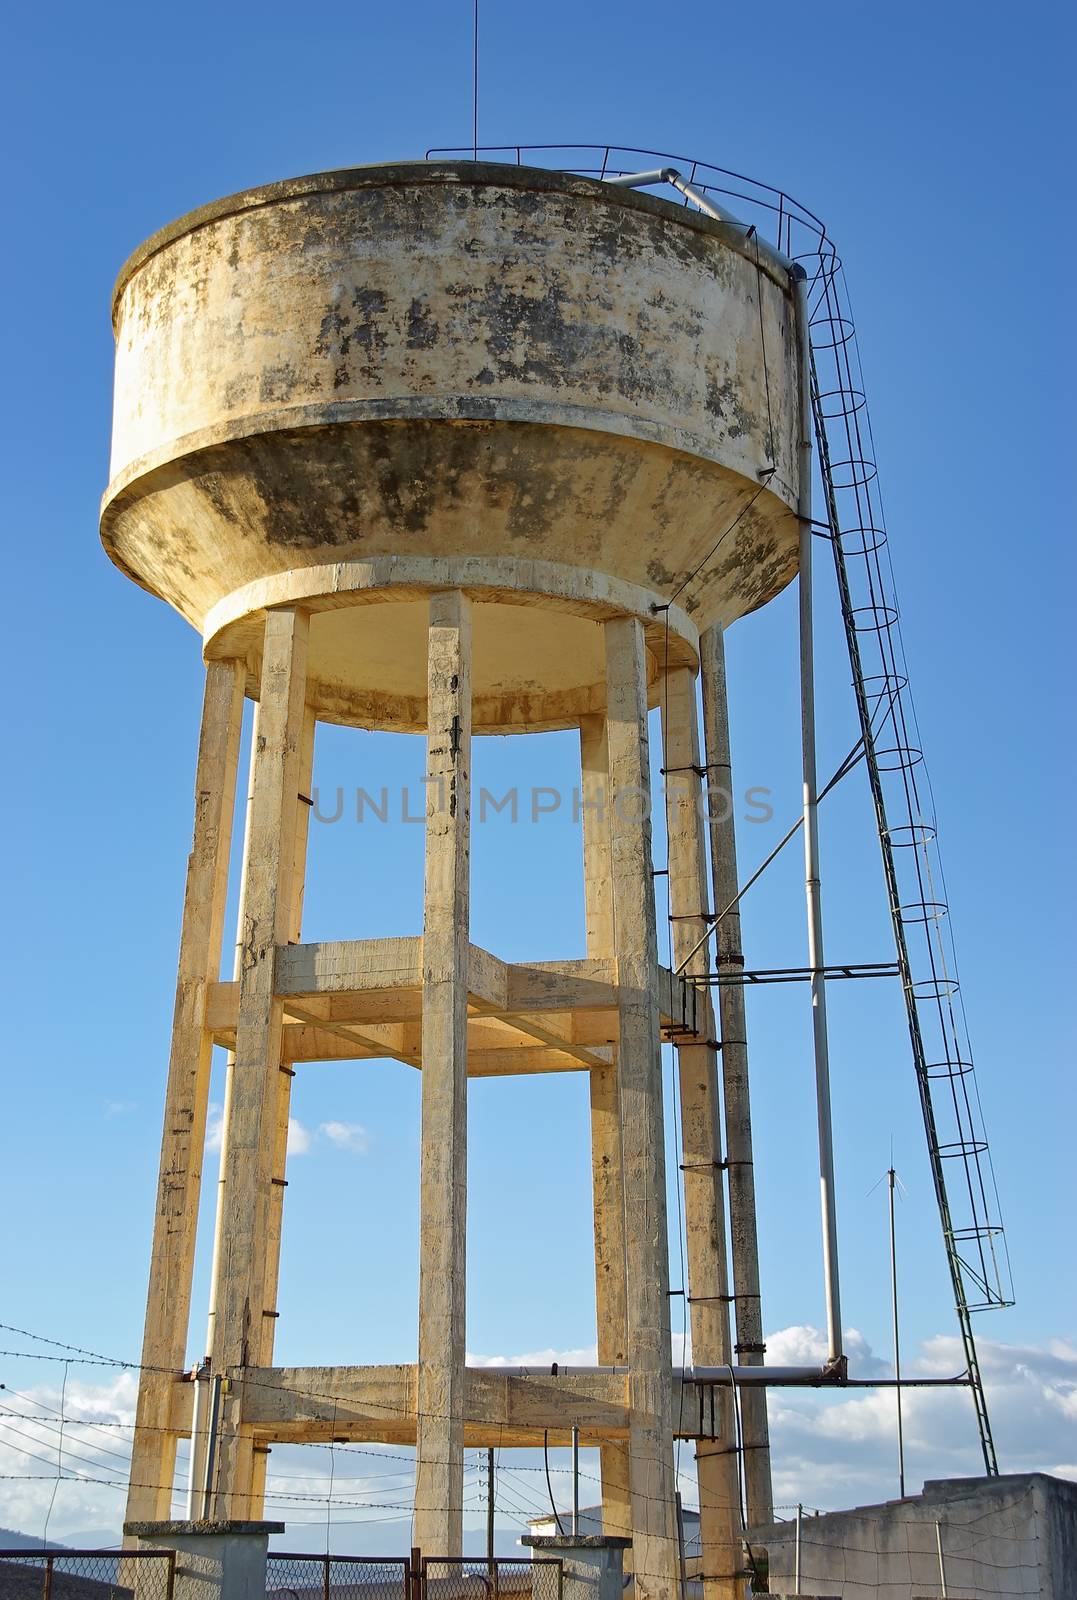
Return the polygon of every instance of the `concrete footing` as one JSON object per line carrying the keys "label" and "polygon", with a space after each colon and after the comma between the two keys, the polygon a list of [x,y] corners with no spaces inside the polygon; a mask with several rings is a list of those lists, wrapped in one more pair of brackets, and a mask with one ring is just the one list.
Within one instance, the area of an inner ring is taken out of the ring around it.
{"label": "concrete footing", "polygon": [[616,1536],[572,1534],[561,1536],[532,1535],[523,1537],[521,1543],[535,1552],[536,1556],[555,1557],[563,1561],[564,1590],[562,1600],[622,1600],[624,1581],[624,1553],[631,1545],[631,1539]]}
{"label": "concrete footing", "polygon": [[174,1550],[177,1556],[173,1600],[265,1600],[267,1548],[270,1534],[284,1532],[284,1523],[260,1521],[200,1522],[184,1521],[137,1521],[124,1524],[124,1536],[137,1540],[139,1550]]}

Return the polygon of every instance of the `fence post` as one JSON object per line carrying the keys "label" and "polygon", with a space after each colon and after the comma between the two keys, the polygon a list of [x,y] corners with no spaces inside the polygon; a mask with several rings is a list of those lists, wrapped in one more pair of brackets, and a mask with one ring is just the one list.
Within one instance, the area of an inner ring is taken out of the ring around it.
{"label": "fence post", "polygon": [[423,1600],[425,1587],[422,1555],[420,1547],[411,1547],[411,1593],[410,1600]]}
{"label": "fence post", "polygon": [[174,1600],[176,1564],[176,1550],[168,1550],[167,1555],[166,1600]]}
{"label": "fence post", "polygon": [[331,1558],[328,1551],[323,1559],[323,1600],[330,1600],[330,1568]]}
{"label": "fence post", "polygon": [[53,1568],[53,1559],[52,1555],[47,1555],[46,1560],[43,1593],[43,1600],[50,1600],[52,1586]]}

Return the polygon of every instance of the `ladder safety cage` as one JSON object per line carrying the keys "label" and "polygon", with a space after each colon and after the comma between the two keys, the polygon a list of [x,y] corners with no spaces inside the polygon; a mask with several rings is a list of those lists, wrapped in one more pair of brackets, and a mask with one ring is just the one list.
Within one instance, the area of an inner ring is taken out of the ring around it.
{"label": "ladder safety cage", "polygon": [[[826,519],[812,529],[831,543],[866,767],[874,812],[932,1178],[986,1472],[995,1476],[998,1468],[971,1319],[973,1312],[1013,1305],[1010,1268],[958,978],[931,789],[911,695],[862,365],[842,261],[820,217],[779,189],[697,159],[632,147],[548,144],[478,148],[477,158],[570,171],[604,180],[638,173],[658,184],[666,180],[666,163],[693,189],[720,208],[730,201],[747,234],[757,232],[806,273],[814,437]],[[472,157],[470,149],[428,149],[427,159]],[[682,205],[694,203],[679,190]]]}

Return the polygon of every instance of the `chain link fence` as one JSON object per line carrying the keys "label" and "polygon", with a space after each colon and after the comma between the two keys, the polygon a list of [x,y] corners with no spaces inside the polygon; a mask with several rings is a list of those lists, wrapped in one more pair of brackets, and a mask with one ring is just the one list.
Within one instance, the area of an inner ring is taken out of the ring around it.
{"label": "chain link fence", "polygon": [[423,1558],[421,1571],[422,1593],[421,1600],[498,1600],[502,1597],[520,1597],[524,1600],[562,1600],[563,1566],[560,1560],[498,1557],[491,1561],[475,1558]]}
{"label": "chain link fence", "polygon": [[175,1559],[172,1551],[30,1550],[0,1550],[0,1600],[173,1600]]}
{"label": "chain link fence", "polygon": [[282,1553],[271,1551],[267,1557],[266,1574],[267,1600],[413,1600],[411,1564],[408,1559]]}

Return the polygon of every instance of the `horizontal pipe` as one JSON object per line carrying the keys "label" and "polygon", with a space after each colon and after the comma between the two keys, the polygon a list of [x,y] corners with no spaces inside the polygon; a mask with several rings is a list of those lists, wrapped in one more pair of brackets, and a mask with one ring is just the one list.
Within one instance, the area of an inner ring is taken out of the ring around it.
{"label": "horizontal pipe", "polygon": [[671,182],[674,177],[679,176],[674,168],[664,168],[645,172],[607,177],[604,181],[610,185],[631,188],[644,187],[663,182]]}
{"label": "horizontal pipe", "polygon": [[[674,1374],[685,1384],[706,1387],[729,1386],[799,1387],[882,1388],[898,1387],[896,1379],[847,1378],[840,1363],[821,1366],[727,1366],[674,1369]],[[548,1366],[502,1366],[468,1369],[515,1378],[536,1380],[553,1376],[562,1378],[629,1377],[629,1368],[625,1366],[565,1366],[555,1363]],[[971,1381],[966,1374],[949,1378],[902,1378],[899,1387],[949,1387],[968,1385]]]}
{"label": "horizontal pipe", "polygon": [[[943,1378],[910,1378],[894,1379],[847,1378],[840,1363],[821,1366],[727,1366],[674,1369],[674,1374],[685,1384],[703,1387],[734,1386],[871,1388],[940,1387],[967,1386],[971,1381],[967,1374]],[[629,1377],[627,1366],[565,1366],[555,1363],[548,1367],[503,1366],[468,1369],[515,1378],[536,1380],[548,1377],[577,1378],[602,1377]]]}

